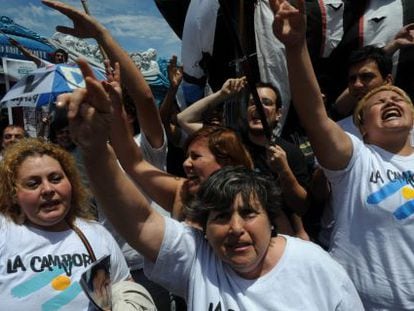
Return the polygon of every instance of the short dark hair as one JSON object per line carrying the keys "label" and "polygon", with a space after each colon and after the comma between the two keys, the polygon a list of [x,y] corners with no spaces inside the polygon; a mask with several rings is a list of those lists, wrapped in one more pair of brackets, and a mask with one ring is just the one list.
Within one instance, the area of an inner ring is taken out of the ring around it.
{"label": "short dark hair", "polygon": [[52,142],[56,143],[56,134],[63,129],[69,126],[69,121],[67,117],[67,108],[65,107],[61,107],[57,108],[55,107],[53,111],[49,114],[51,115],[50,126],[49,138]]}
{"label": "short dark hair", "polygon": [[59,49],[56,49],[53,55],[54,56],[58,53],[62,53],[64,56],[64,61],[67,62],[68,60],[68,56],[69,58],[68,52],[67,52],[63,49],[61,48],[57,48]]}
{"label": "short dark hair", "polygon": [[[224,211],[230,209],[237,195],[240,194],[245,204],[249,204],[253,194],[258,199],[263,208],[266,212],[270,222],[276,229],[276,218],[278,217],[282,204],[281,190],[272,179],[268,176],[250,169],[243,166],[226,166],[212,174],[201,186],[195,197],[185,206],[186,214],[190,220],[194,220],[202,226],[204,230],[206,229],[207,221],[210,212],[215,211]],[[275,228],[274,234],[277,232]]]}
{"label": "short dark hair", "polygon": [[276,108],[280,109],[281,107],[282,109],[282,102],[279,89],[274,85],[270,83],[266,82],[259,82],[255,84],[256,88],[269,88],[273,90],[276,95]]}
{"label": "short dark hair", "polygon": [[26,137],[28,137],[28,133],[25,131],[24,126],[16,124],[9,124],[3,128],[1,136],[3,136],[4,133],[6,129],[12,129],[19,128],[23,130],[25,138]]}
{"label": "short dark hair", "polygon": [[348,61],[348,69],[355,65],[364,61],[370,60],[374,61],[377,65],[383,79],[385,79],[388,75],[392,73],[392,61],[391,57],[386,54],[382,48],[379,48],[372,45],[368,45],[357,50],[351,52]]}

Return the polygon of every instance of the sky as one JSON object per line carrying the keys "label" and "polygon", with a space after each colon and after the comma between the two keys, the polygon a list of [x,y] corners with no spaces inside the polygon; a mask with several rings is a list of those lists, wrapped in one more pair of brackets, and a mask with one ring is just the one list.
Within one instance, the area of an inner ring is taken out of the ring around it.
{"label": "sky", "polygon": [[[90,13],[108,28],[112,34],[125,50],[129,52],[142,52],[152,48],[157,50],[158,57],[169,59],[171,55],[176,54],[180,59],[180,40],[170,28],[159,12],[153,0],[87,0]],[[14,22],[36,32],[42,36],[49,37],[54,34],[56,25],[63,25],[72,27],[72,23],[66,16],[43,5],[40,0],[0,0],[1,8],[0,15],[4,15],[14,20]],[[64,2],[80,9],[82,9],[82,5],[80,0],[64,0]]]}

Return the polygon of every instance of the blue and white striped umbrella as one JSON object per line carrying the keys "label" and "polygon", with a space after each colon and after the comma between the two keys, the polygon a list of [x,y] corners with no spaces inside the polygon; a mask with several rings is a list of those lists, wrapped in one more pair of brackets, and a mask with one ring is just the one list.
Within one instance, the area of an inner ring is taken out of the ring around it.
{"label": "blue and white striped umbrella", "polygon": [[[78,66],[66,64],[52,64],[45,67],[41,67],[24,77],[15,84],[0,101],[1,107],[39,107],[44,105],[48,105],[54,102],[59,94],[72,92],[75,89],[85,87],[85,83],[81,72]],[[105,76],[104,73],[94,68],[94,75],[100,80],[105,80]]]}

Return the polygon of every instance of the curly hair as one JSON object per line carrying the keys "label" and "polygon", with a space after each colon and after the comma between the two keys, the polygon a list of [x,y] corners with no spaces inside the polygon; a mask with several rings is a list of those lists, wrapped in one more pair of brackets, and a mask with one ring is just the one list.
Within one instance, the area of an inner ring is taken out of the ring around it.
{"label": "curly hair", "polygon": [[253,162],[249,153],[236,132],[228,128],[216,126],[206,126],[195,132],[190,136],[188,138],[185,145],[185,150],[187,150],[190,145],[197,140],[205,138],[208,140],[208,147],[214,156],[217,162],[222,166],[232,165],[235,166],[240,165],[253,169]]}
{"label": "curly hair", "polygon": [[23,224],[26,218],[16,200],[17,192],[16,185],[17,171],[24,161],[29,157],[34,157],[46,155],[58,161],[61,166],[71,185],[72,189],[71,207],[66,217],[67,224],[72,225],[76,217],[87,219],[94,219],[93,214],[88,203],[90,198],[89,193],[82,184],[74,159],[68,152],[56,145],[49,143],[42,139],[26,138],[8,147],[0,164],[0,198],[0,213],[9,218],[17,224]]}
{"label": "curly hair", "polygon": [[223,211],[230,210],[235,199],[239,193],[242,197],[243,202],[250,204],[252,196],[256,197],[266,212],[270,222],[275,228],[271,235],[276,235],[276,219],[279,215],[282,204],[281,189],[268,176],[245,167],[241,166],[227,166],[215,172],[201,185],[199,190],[192,201],[185,206],[186,214],[191,220],[200,224],[205,231],[207,224],[209,213],[213,211]]}

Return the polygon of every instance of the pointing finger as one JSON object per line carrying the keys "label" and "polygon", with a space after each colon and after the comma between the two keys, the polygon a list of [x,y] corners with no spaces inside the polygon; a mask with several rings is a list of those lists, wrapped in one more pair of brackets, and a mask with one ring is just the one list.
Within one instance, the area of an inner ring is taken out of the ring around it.
{"label": "pointing finger", "polygon": [[86,77],[90,77],[96,80],[96,78],[91,67],[89,65],[85,59],[80,58],[76,60],[76,61],[81,71],[84,78],[86,79]]}
{"label": "pointing finger", "polygon": [[105,90],[100,81],[96,80],[91,77],[86,77],[85,80],[86,86],[89,96],[89,104],[95,108],[97,112],[104,113],[111,113],[111,102],[108,94]]}

